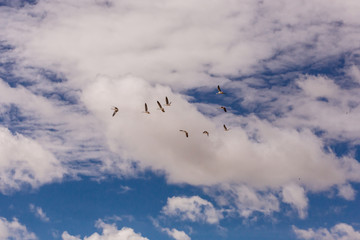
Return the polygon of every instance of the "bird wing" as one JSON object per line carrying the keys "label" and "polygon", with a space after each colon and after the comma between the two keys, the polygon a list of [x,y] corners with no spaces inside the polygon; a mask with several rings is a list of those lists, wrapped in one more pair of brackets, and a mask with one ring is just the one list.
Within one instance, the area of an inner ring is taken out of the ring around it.
{"label": "bird wing", "polygon": [[185,134],[187,138],[188,136],[188,132],[185,131]]}
{"label": "bird wing", "polygon": [[225,124],[223,126],[226,131],[227,129],[227,128]]}
{"label": "bird wing", "polygon": [[220,86],[218,85],[217,87],[220,92],[221,92]]}
{"label": "bird wing", "polygon": [[226,107],[223,107],[225,113],[226,111],[227,113],[227,111]]}
{"label": "bird wing", "polygon": [[147,104],[145,102],[145,112],[149,111],[148,110]]}
{"label": "bird wing", "polygon": [[164,99],[166,100],[166,104],[169,104],[169,101],[167,97]]}
{"label": "bird wing", "polygon": [[157,101],[158,106],[161,108],[162,108],[162,107],[159,101]]}

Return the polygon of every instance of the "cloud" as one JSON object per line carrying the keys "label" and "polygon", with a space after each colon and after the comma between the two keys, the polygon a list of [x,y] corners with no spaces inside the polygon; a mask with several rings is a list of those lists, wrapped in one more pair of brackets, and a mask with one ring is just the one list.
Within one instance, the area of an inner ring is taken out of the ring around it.
{"label": "cloud", "polygon": [[[114,239],[129,240],[148,240],[148,238],[143,237],[139,234],[135,233],[133,229],[125,227],[119,230],[117,229],[116,225],[112,224],[107,224],[100,220],[96,222],[96,227],[102,229],[102,234],[96,233],[94,233],[88,237],[84,237],[83,240],[110,240]],[[81,238],[79,237],[70,235],[66,230],[62,235],[62,239],[65,240],[81,240]]]}
{"label": "cloud", "polygon": [[0,164],[0,174],[1,180],[0,187],[0,191],[5,194],[15,190],[19,190],[24,186],[29,185],[32,187],[36,188],[43,184],[59,180],[62,178],[65,172],[61,164],[52,153],[43,148],[38,142],[20,134],[13,135],[9,130],[3,127],[0,127],[0,139],[1,143],[0,150],[0,157],[2,160]]}
{"label": "cloud", "polygon": [[356,193],[355,191],[350,184],[344,184],[346,185],[339,186],[338,189],[338,195],[342,197],[347,200],[354,200],[355,198]]}
{"label": "cloud", "polygon": [[[357,0],[346,1],[336,0],[330,4],[321,0],[309,1],[241,1],[200,1],[188,3],[179,0],[159,1],[150,4],[145,1],[57,1],[39,0],[36,5],[26,5],[19,9],[0,7],[0,18],[5,22],[0,27],[0,39],[12,48],[3,52],[1,61],[14,64],[11,70],[1,67],[5,80],[0,82],[1,113],[5,117],[1,124],[8,129],[16,122],[15,132],[38,145],[36,152],[46,152],[61,172],[37,181],[16,176],[23,183],[36,187],[62,177],[64,173],[102,176],[106,173],[122,176],[136,176],[137,172],[147,169],[163,173],[170,183],[186,183],[197,186],[220,186],[229,198],[222,201],[232,203],[241,216],[247,217],[255,211],[267,214],[279,210],[278,193],[283,201],[292,205],[304,216],[306,191],[323,191],[335,186],[347,186],[352,181],[359,182],[360,165],[351,155],[339,157],[327,149],[328,139],[358,141],[359,97],[358,88],[346,89],[340,86],[338,81],[325,76],[300,75],[276,76],[266,81],[255,77],[264,72],[285,72],[303,68],[313,64],[320,68],[337,56],[353,52],[360,35],[357,23],[360,6]],[[247,115],[229,111],[226,115],[210,111],[216,106],[206,103],[192,104],[185,91],[196,89],[210,98],[239,105],[248,111]],[[167,95],[174,104],[163,113],[156,110],[156,100],[162,101]],[[358,82],[358,63],[352,59],[353,67],[345,72],[354,82]],[[226,96],[220,100],[214,93],[219,82],[235,99]],[[11,178],[3,189],[19,189],[17,182]],[[119,113],[112,119],[110,108],[113,104],[120,108]],[[186,128],[191,136],[187,140],[177,130]],[[151,115],[141,114],[145,101],[149,106]],[[26,175],[29,169],[21,166],[13,171]],[[341,187],[340,195],[350,199],[352,194]],[[278,78],[292,79],[286,86],[280,86]],[[322,137],[313,132],[319,128],[326,132]],[[226,122],[231,131],[225,133],[221,127]],[[211,136],[205,139],[202,133],[206,128]],[[301,187],[292,185],[301,177]],[[206,115],[199,111],[198,106],[208,110]],[[15,139],[14,135],[5,133],[6,139]],[[53,73],[53,77],[46,77],[43,71]],[[241,77],[242,81],[236,81],[228,76]],[[8,165],[0,170],[7,173]],[[33,169],[36,180],[38,172]]]}
{"label": "cloud", "polygon": [[164,228],[163,231],[164,231],[170,236],[174,239],[177,240],[191,240],[191,239],[184,231],[180,231],[176,229],[173,228],[173,229]]}
{"label": "cloud", "polygon": [[285,186],[282,191],[282,196],[283,202],[287,203],[291,205],[295,208],[296,208],[300,217],[301,218],[305,218],[307,214],[306,209],[307,211],[308,204],[308,200],[306,196],[305,191],[303,188],[298,185],[294,184],[290,184],[286,186]]}
{"label": "cloud", "polygon": [[50,220],[46,215],[44,211],[43,211],[41,207],[38,207],[33,204],[30,204],[29,207],[31,212],[35,214],[35,216],[39,218],[41,220],[45,222],[49,222]]}
{"label": "cloud", "polygon": [[171,228],[165,228],[160,226],[160,225],[156,219],[151,218],[151,220],[154,226],[159,229],[163,232],[167,233],[168,235],[176,240],[191,240],[191,239],[184,231],[180,231],[174,228],[170,229]]}
{"label": "cloud", "polygon": [[167,205],[163,207],[162,212],[166,215],[180,218],[182,220],[188,220],[194,222],[205,222],[209,224],[218,224],[223,217],[221,212],[215,209],[212,203],[197,196],[193,196],[191,197],[172,197],[167,199]]}
{"label": "cloud", "polygon": [[352,226],[344,223],[339,223],[333,227],[329,230],[325,228],[320,228],[316,230],[311,229],[305,230],[300,229],[294,226],[293,225],[293,230],[295,233],[298,239],[315,240],[355,240],[360,239],[360,232],[355,230]]}
{"label": "cloud", "polygon": [[27,230],[26,226],[25,226],[18,222],[18,221],[15,217],[11,222],[6,219],[2,217],[0,217],[0,239],[4,239],[25,240],[37,240],[37,238],[35,234]]}

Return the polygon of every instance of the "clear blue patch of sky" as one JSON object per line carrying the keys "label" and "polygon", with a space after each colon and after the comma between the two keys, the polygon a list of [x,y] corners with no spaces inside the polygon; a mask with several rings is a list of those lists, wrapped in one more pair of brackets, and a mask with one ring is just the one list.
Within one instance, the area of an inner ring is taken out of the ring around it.
{"label": "clear blue patch of sky", "polygon": [[0,7],[7,6],[5,7],[10,7],[19,8],[23,7],[27,4],[35,5],[38,1],[39,0],[15,0],[17,1],[11,0],[1,0],[0,3]]}

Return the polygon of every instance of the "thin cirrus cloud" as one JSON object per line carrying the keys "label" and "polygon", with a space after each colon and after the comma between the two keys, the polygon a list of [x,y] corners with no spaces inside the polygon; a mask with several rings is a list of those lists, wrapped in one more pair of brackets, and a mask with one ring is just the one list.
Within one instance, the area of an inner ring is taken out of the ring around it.
{"label": "thin cirrus cloud", "polygon": [[[312,132],[318,125],[325,129],[331,138],[354,138],[358,130],[348,129],[358,116],[359,95],[353,90],[344,90],[333,80],[319,76],[301,76],[296,78],[294,85],[263,90],[251,87],[252,77],[240,82],[230,82],[229,76],[250,76],[268,69],[283,70],[289,67],[303,67],[307,62],[330,58],[335,55],[353,51],[355,41],[360,35],[357,25],[358,1],[333,1],[332,5],[324,1],[242,1],[240,5],[236,0],[188,3],[181,1],[159,1],[149,4],[144,1],[53,1],[43,0],[19,9],[0,8],[0,18],[6,20],[0,27],[0,37],[15,49],[4,52],[4,60],[17,63],[15,75],[31,80],[32,86],[10,86],[1,81],[1,92],[11,91],[21,97],[14,98],[15,94],[0,95],[6,106],[15,105],[26,118],[20,124],[19,132],[26,130],[28,134],[50,154],[63,171],[54,175],[47,174],[41,178],[41,172],[34,171],[36,186],[61,178],[65,173],[76,174],[100,175],[104,173],[132,176],[145,169],[164,172],[169,183],[186,183],[197,186],[218,187],[228,199],[216,199],[223,204],[230,203],[242,217],[248,217],[255,211],[270,214],[279,210],[281,201],[294,207],[301,218],[306,217],[307,204],[306,191],[320,192],[339,186],[339,196],[352,200],[351,182],[359,182],[360,165],[351,155],[339,157],[327,150],[325,140]],[[242,95],[233,94],[234,99],[249,109],[257,103],[271,106],[270,111],[264,111],[265,119],[253,114],[243,115],[215,113],[213,117],[202,114],[182,91],[197,88],[209,93],[209,98],[216,97],[209,86],[216,86],[220,82],[224,83],[223,90],[240,88]],[[28,68],[50,70],[67,79],[59,82],[45,81]],[[60,90],[76,97],[72,104],[44,93]],[[156,101],[163,101],[167,95],[174,103],[163,113],[156,109]],[[72,159],[97,159],[99,165],[84,168]],[[348,76],[358,81],[358,68],[354,65],[348,72]],[[115,104],[120,112],[112,119],[110,109]],[[4,141],[15,137],[5,127]],[[142,114],[145,101],[149,104],[150,115]],[[39,128],[34,128],[32,120],[40,114]],[[179,134],[179,129],[186,129],[190,135],[188,139]],[[352,114],[338,114],[349,106]],[[232,129],[228,132],[223,132],[224,121]],[[211,132],[208,139],[202,133],[203,129]],[[318,101],[317,97],[328,98],[328,103]],[[42,126],[56,122],[50,126],[56,133]],[[30,104],[28,99],[36,101],[38,108]],[[274,108],[285,115],[273,115]],[[18,188],[9,179],[9,187]],[[336,116],[330,121],[325,121],[329,115]],[[339,125],[344,120],[351,124]],[[276,101],[270,101],[273,96],[278,97]],[[2,104],[4,115],[8,111]],[[136,168],[132,165],[131,160],[136,162]]]}

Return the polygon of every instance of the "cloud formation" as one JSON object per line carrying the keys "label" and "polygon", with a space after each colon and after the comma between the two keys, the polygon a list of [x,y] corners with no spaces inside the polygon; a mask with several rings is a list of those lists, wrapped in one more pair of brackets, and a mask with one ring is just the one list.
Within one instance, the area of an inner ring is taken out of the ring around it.
{"label": "cloud formation", "polygon": [[19,223],[18,219],[14,218],[12,221],[8,221],[6,218],[0,217],[0,239],[4,239],[23,240],[37,240],[37,238],[35,234],[27,230],[26,226],[25,226],[20,223]]}
{"label": "cloud formation", "polygon": [[322,228],[320,228],[316,230],[311,229],[305,230],[300,229],[294,226],[293,225],[293,230],[295,233],[298,239],[313,240],[356,240],[360,239],[360,232],[355,230],[352,226],[345,223],[339,223],[330,229]]}
{"label": "cloud formation", "polygon": [[[218,187],[229,198],[219,201],[231,204],[241,216],[247,217],[256,211],[268,214],[279,210],[281,201],[294,207],[302,218],[306,217],[307,202],[306,191],[325,191],[335,186],[339,188],[339,196],[349,199],[355,198],[350,182],[360,182],[360,165],[351,155],[338,156],[327,148],[329,141],[349,140],[356,144],[360,133],[358,126],[360,97],[358,91],[359,71],[355,48],[360,35],[358,24],[359,1],[354,0],[344,1],[336,0],[329,4],[325,1],[240,1],[200,1],[188,3],[179,0],[147,2],[141,0],[120,2],[100,0],[59,1],[41,0],[34,4],[19,8],[0,7],[0,18],[5,23],[0,26],[0,40],[10,48],[3,52],[1,62],[14,64],[12,68],[0,67],[0,71],[8,78],[0,81],[2,139],[6,144],[0,147],[5,159],[0,167],[0,175],[5,184],[0,186],[0,191],[18,190],[23,183],[35,187],[60,179],[66,174],[84,174],[100,176],[107,173],[123,176],[134,176],[139,171],[150,169],[165,175],[169,183],[186,183],[197,186]],[[355,88],[344,88],[341,81],[324,76],[303,75],[295,72],[311,64],[320,67],[336,56],[347,53],[354,53],[348,59],[351,64],[342,76],[350,79]],[[185,91],[193,89],[225,103],[234,103],[248,110],[247,114],[229,111],[226,115],[220,113],[212,103],[191,104],[194,96],[187,96]],[[286,80],[291,82],[285,86],[277,82],[281,74],[267,82],[256,76],[268,71],[275,73],[289,70]],[[167,95],[174,104],[163,113],[157,110],[156,101],[163,101]],[[20,146],[15,156],[20,165],[12,166],[13,160],[8,153],[13,152],[12,142]],[[218,84],[234,98],[214,95]],[[110,107],[115,104],[120,112],[112,119]],[[145,101],[149,104],[150,115],[142,113]],[[41,160],[46,165],[35,169],[31,164]],[[179,129],[186,129],[190,135],[188,139],[179,133]],[[225,133],[221,126],[225,123],[232,129]],[[16,120],[17,124],[13,134],[8,131]],[[201,134],[205,129],[210,132],[209,138]],[[325,132],[322,136],[316,133],[318,129]],[[37,150],[29,152],[28,145]]]}
{"label": "cloud formation", "polygon": [[[102,234],[96,233],[94,233],[88,237],[84,237],[83,240],[110,240],[114,239],[129,240],[148,240],[148,238],[143,237],[139,234],[135,233],[133,229],[125,227],[121,228],[123,229],[118,230],[115,224],[107,224],[100,220],[96,222],[96,227],[102,229]],[[81,238],[79,237],[70,235],[66,230],[62,235],[62,240],[81,240]]]}
{"label": "cloud formation", "polygon": [[35,216],[39,218],[41,220],[45,222],[49,222],[50,221],[49,217],[47,217],[45,212],[43,211],[41,207],[38,207],[33,204],[30,204],[29,207],[31,212],[35,214]]}
{"label": "cloud formation", "polygon": [[179,218],[182,220],[188,220],[194,222],[205,222],[209,224],[218,224],[223,217],[222,213],[214,208],[213,204],[208,201],[201,198],[197,196],[193,196],[191,197],[174,197],[168,198],[166,206],[163,207],[162,211],[165,215]]}

